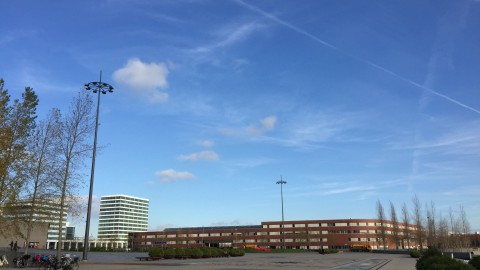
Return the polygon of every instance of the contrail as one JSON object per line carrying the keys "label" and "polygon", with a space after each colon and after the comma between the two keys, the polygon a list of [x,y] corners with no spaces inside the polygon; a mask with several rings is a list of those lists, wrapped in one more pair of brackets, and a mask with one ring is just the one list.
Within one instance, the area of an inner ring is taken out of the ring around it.
{"label": "contrail", "polygon": [[287,22],[282,20],[275,16],[255,6],[246,3],[242,0],[232,0],[239,4],[253,11],[258,13],[267,18],[296,32],[305,36],[327,47],[340,53],[356,60],[364,63],[374,68],[382,71],[388,74],[412,85],[416,87],[427,91],[437,96],[478,114],[480,114],[480,110],[478,110],[461,102],[446,95],[440,93],[430,88],[424,86],[400,75],[397,73],[389,69],[374,63],[350,54],[336,46],[321,39],[314,35],[291,24]]}

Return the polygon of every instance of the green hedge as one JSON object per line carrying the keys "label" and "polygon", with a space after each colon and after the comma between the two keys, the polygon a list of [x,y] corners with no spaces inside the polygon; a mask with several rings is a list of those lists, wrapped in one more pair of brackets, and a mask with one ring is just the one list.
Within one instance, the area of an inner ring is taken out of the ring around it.
{"label": "green hedge", "polygon": [[421,253],[420,252],[419,250],[410,250],[409,253],[412,258],[420,258]]}
{"label": "green hedge", "polygon": [[231,249],[209,248],[205,247],[203,248],[153,248],[149,249],[148,253],[150,257],[153,257],[167,259],[178,258],[176,259],[193,258],[195,259],[200,258],[222,257],[229,256],[244,256],[245,252],[243,249]]}
{"label": "green hedge", "polygon": [[153,248],[149,250],[149,253],[148,251],[150,257],[163,257],[164,255],[164,250],[160,248]]}
{"label": "green hedge", "polygon": [[175,257],[176,253],[175,249],[164,249],[164,253],[163,258],[167,259],[171,259]]}
{"label": "green hedge", "polygon": [[469,265],[473,266],[476,270],[480,270],[480,256],[475,256],[469,261]]}
{"label": "green hedge", "polygon": [[429,270],[433,269],[438,270],[475,270],[474,266],[469,265],[442,255],[439,251],[433,248],[430,248],[422,254],[420,258],[416,264],[416,270]]}
{"label": "green hedge", "polygon": [[230,256],[235,257],[240,256],[244,256],[245,254],[245,250],[243,249],[230,249],[229,254]]}

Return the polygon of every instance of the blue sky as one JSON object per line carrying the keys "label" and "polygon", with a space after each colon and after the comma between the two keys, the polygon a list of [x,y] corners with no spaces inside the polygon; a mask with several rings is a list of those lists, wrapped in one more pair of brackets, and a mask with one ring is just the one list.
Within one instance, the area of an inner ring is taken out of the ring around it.
{"label": "blue sky", "polygon": [[[415,193],[423,204],[433,201],[440,216],[464,206],[473,230],[480,231],[480,76],[480,61],[480,1],[469,0],[447,1],[320,0],[286,1],[261,0],[169,1],[118,0],[90,1],[9,1],[0,1],[2,20],[0,27],[0,74],[11,94],[17,98],[24,86],[32,86],[40,98],[40,119],[53,106],[66,111],[69,102],[86,82],[98,80],[100,69],[104,80],[115,87],[115,93],[102,96],[98,144],[104,146],[97,158],[94,189],[94,195],[125,194],[150,199],[150,230],[176,226],[245,225],[281,219],[280,186],[275,184],[281,177],[288,182],[284,187],[285,220],[349,218],[376,218],[375,205],[379,199],[387,210],[391,200],[400,212],[403,202],[410,206]],[[85,168],[85,183],[89,180],[89,160]],[[83,223],[81,216],[76,222],[81,236]],[[96,234],[96,220],[94,216],[91,230]],[[85,196],[89,193],[86,185],[79,194]]]}

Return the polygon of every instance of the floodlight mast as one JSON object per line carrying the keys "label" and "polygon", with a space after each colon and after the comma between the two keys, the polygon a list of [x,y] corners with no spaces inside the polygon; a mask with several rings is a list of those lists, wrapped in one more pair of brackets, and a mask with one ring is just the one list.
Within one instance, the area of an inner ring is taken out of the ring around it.
{"label": "floodlight mast", "polygon": [[93,187],[94,179],[95,163],[96,153],[97,139],[99,118],[100,102],[100,93],[104,94],[108,93],[112,93],[114,88],[109,84],[102,81],[102,71],[100,71],[100,80],[97,82],[90,82],[84,84],[86,91],[92,90],[93,93],[97,93],[97,97],[96,120],[95,126],[94,141],[92,159],[91,174],[89,190],[89,194],[87,212],[85,233],[84,244],[83,256],[82,260],[86,261],[88,258],[89,240],[90,220],[92,203]]}
{"label": "floodlight mast", "polygon": [[283,185],[288,183],[282,179],[282,175],[281,177],[281,180],[276,182],[276,184],[280,184],[281,190],[281,201],[282,219],[281,229],[282,239],[282,245],[283,243],[282,248],[284,252],[286,248],[285,243],[284,222],[284,214],[283,197]]}

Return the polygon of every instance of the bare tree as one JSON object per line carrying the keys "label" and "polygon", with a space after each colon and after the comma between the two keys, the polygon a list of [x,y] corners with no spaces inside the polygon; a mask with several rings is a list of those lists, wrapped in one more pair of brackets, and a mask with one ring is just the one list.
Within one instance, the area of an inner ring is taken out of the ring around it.
{"label": "bare tree", "polygon": [[400,238],[399,233],[398,217],[397,216],[394,204],[390,201],[390,212],[392,224],[393,241],[395,244],[395,248],[398,249],[399,247]]}
{"label": "bare tree", "polygon": [[32,88],[26,87],[22,95],[22,100],[15,99],[10,106],[10,96],[4,86],[4,81],[0,78],[0,235],[12,234],[12,231],[19,231],[18,225],[15,218],[9,220],[9,227],[5,223],[8,217],[16,216],[15,209],[15,205],[19,199],[25,183],[27,176],[25,165],[28,155],[26,149],[31,133],[35,126],[36,112],[36,107],[38,103],[38,98]]}
{"label": "bare tree", "polygon": [[449,233],[448,222],[446,218],[442,217],[441,218],[438,224],[438,230],[437,228],[438,234],[438,246],[441,251],[445,251],[446,248],[450,246],[450,238]]}
{"label": "bare tree", "polygon": [[436,222],[436,213],[435,206],[433,201],[430,201],[430,206],[426,205],[427,225],[428,234],[427,235],[427,242],[429,247],[437,247],[438,243],[437,243]]}
{"label": "bare tree", "polygon": [[61,129],[59,137],[60,159],[57,176],[60,205],[59,230],[59,239],[57,249],[57,257],[60,258],[63,241],[62,242],[63,230],[63,220],[67,203],[69,198],[73,198],[73,194],[77,187],[81,183],[77,173],[79,168],[84,165],[84,161],[91,149],[91,145],[86,142],[86,139],[90,137],[93,131],[92,100],[90,96],[84,92],[80,92],[72,102],[68,113],[62,118]]}
{"label": "bare tree", "polygon": [[458,221],[455,216],[452,208],[449,208],[449,216],[451,233],[450,238],[450,247],[452,251],[454,251],[461,246],[460,241],[460,225]]}
{"label": "bare tree", "polygon": [[[26,222],[27,226],[25,241],[27,244],[24,252],[27,254],[29,246],[28,245],[34,220],[34,211],[40,206],[50,199],[53,193],[51,180],[54,175],[54,170],[58,155],[58,149],[57,145],[60,128],[60,113],[58,109],[52,109],[49,113],[46,119],[40,122],[35,131],[32,139],[29,145],[28,149],[30,160],[28,164],[29,168],[29,174],[30,186],[28,190],[27,198],[28,216]],[[48,215],[48,211],[44,213]]]}
{"label": "bare tree", "polygon": [[380,226],[378,227],[377,234],[378,238],[382,241],[383,248],[384,250],[386,249],[387,241],[386,228],[386,224],[385,220],[386,220],[384,209],[380,201],[378,199],[377,204],[377,217],[380,223]]}
{"label": "bare tree", "polygon": [[402,207],[402,214],[403,232],[403,248],[405,248],[405,241],[406,239],[408,250],[410,247],[410,223],[410,218],[406,203],[404,203]]}
{"label": "bare tree", "polygon": [[415,195],[412,200],[414,208],[414,220],[416,227],[416,237],[417,243],[419,246],[420,250],[423,250],[424,235],[424,231],[422,223],[422,209],[421,204],[417,196]]}
{"label": "bare tree", "polygon": [[465,210],[463,206],[460,206],[460,213],[459,222],[461,226],[461,239],[462,237],[461,243],[461,247],[464,248],[468,248],[470,245],[470,240],[469,236],[470,230],[470,225],[468,220],[466,214]]}

